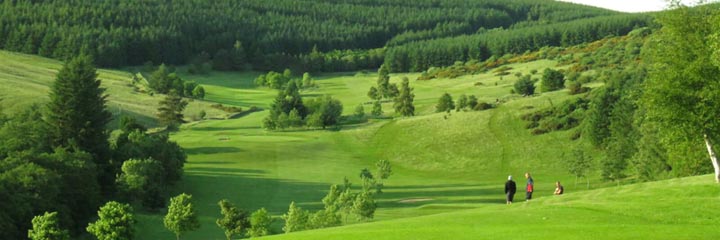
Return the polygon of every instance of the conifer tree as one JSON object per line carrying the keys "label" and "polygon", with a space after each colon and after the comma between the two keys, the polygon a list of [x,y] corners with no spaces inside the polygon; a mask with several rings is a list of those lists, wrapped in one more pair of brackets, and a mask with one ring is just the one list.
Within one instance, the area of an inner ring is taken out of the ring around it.
{"label": "conifer tree", "polygon": [[218,204],[221,210],[222,218],[216,220],[216,224],[223,230],[225,235],[228,240],[232,239],[232,235],[240,235],[246,229],[250,226],[248,219],[248,213],[236,207],[226,199],[222,199]]}
{"label": "conifer tree", "polygon": [[175,91],[171,91],[160,103],[160,108],[158,108],[158,117],[160,122],[167,127],[172,130],[177,129],[178,126],[183,123],[183,112],[188,103],[188,102],[182,99]]}
{"label": "conifer tree", "polygon": [[413,104],[414,98],[414,94],[412,93],[413,89],[409,85],[409,79],[406,77],[404,77],[399,91],[399,95],[395,98],[395,102],[394,106],[396,112],[402,116],[413,116],[414,114],[415,108]]}
{"label": "conifer tree", "polygon": [[51,129],[53,146],[75,149],[90,153],[100,172],[98,176],[102,187],[113,186],[114,174],[109,162],[110,154],[106,125],[111,121],[112,115],[106,109],[106,100],[105,89],[100,87],[101,81],[97,79],[97,74],[90,58],[86,56],[82,56],[69,60],[58,73],[50,94],[50,102],[48,106],[48,112],[47,121]]}
{"label": "conifer tree", "polygon": [[287,233],[299,231],[306,230],[308,226],[307,226],[309,218],[309,213],[301,208],[296,206],[295,202],[291,202],[288,213],[283,215],[282,217],[286,222],[283,228],[283,232]]}

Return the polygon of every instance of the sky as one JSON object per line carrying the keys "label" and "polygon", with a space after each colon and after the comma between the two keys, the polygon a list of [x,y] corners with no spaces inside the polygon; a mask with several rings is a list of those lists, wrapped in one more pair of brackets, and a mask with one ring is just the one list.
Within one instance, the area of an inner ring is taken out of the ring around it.
{"label": "sky", "polygon": [[[561,1],[572,2],[587,5],[595,6],[608,9],[625,12],[639,12],[658,11],[663,10],[667,8],[668,4],[666,0],[558,0]],[[682,2],[686,4],[691,5],[698,0],[683,0]]]}

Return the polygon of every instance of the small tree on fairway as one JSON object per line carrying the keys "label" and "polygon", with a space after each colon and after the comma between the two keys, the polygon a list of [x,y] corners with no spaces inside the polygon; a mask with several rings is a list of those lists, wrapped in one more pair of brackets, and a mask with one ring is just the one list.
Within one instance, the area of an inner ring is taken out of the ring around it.
{"label": "small tree on fairway", "polygon": [[160,108],[158,108],[158,115],[159,121],[170,129],[177,129],[178,126],[183,123],[183,112],[188,103],[188,102],[182,99],[175,91],[171,91],[160,103]]}
{"label": "small tree on fairway", "polygon": [[383,112],[381,103],[379,102],[381,101],[376,101],[373,103],[373,107],[371,113],[371,114],[376,117],[382,116]]}
{"label": "small tree on fairway", "polygon": [[452,98],[450,94],[446,93],[445,93],[439,98],[438,103],[436,106],[436,112],[448,112],[453,109],[455,108],[455,106]]}
{"label": "small tree on fairway", "polygon": [[168,212],[164,218],[164,223],[165,227],[176,235],[176,239],[180,239],[180,236],[184,233],[198,229],[200,225],[191,200],[193,196],[183,193],[170,199],[170,204],[168,207]]}
{"label": "small tree on fairway", "polygon": [[32,228],[28,232],[28,238],[32,240],[69,240],[70,238],[68,231],[60,228],[59,224],[59,220],[56,212],[50,213],[46,212],[42,215],[36,216],[32,219]]}
{"label": "small tree on fairway", "polygon": [[354,114],[356,118],[361,119],[365,117],[365,112],[364,108],[362,104],[358,104],[358,106],[356,106]]}
{"label": "small tree on fairway", "polygon": [[365,220],[374,218],[374,213],[377,207],[377,206],[372,193],[368,191],[364,191],[358,194],[357,194],[354,200],[353,204],[352,211],[358,218],[358,220]]}
{"label": "small tree on fairway", "polygon": [[124,204],[113,201],[112,200],[99,209],[98,214],[99,219],[96,222],[88,224],[87,231],[95,236],[99,240],[130,240],[134,238],[134,227],[135,221],[132,208],[128,204]]}
{"label": "small tree on fairway", "polygon": [[251,214],[250,219],[250,228],[247,233],[247,236],[252,238],[265,236],[270,234],[270,226],[272,222],[272,217],[270,216],[265,208],[261,208]]}
{"label": "small tree on fairway", "polygon": [[216,220],[216,224],[223,230],[227,240],[231,240],[233,235],[241,235],[243,230],[247,229],[250,224],[247,218],[247,212],[244,211],[236,207],[226,199],[222,199],[218,204],[221,210],[222,218]]}
{"label": "small tree on fairway", "polygon": [[199,85],[197,86],[195,86],[192,91],[192,97],[199,99],[204,99],[205,95],[205,90],[203,86]]}
{"label": "small tree on fairway", "polygon": [[399,90],[399,94],[395,98],[394,106],[396,112],[402,116],[413,116],[415,108],[413,104],[414,98],[414,94],[412,93],[413,89],[409,87],[409,79],[406,77],[404,77],[401,86]]}
{"label": "small tree on fairway", "polygon": [[471,94],[468,98],[467,107],[471,108],[469,109],[474,109],[478,104],[478,100],[476,96],[472,95]]}
{"label": "small tree on fairway", "polygon": [[369,90],[367,94],[368,97],[373,100],[378,100],[378,101],[382,98],[380,93],[379,93],[377,88],[374,86],[372,86]]}
{"label": "small tree on fairway", "polygon": [[575,182],[576,186],[578,178],[585,178],[587,182],[587,187],[589,190],[589,179],[587,178],[587,174],[589,171],[592,163],[592,159],[590,156],[586,156],[584,151],[579,148],[573,150],[573,155],[567,162],[567,166],[569,173],[573,174],[576,177]]}
{"label": "small tree on fairway", "polygon": [[285,233],[300,231],[308,229],[309,213],[301,208],[296,206],[295,202],[291,202],[288,213],[284,214],[282,217],[285,221],[285,226],[282,228]]}
{"label": "small tree on fairway", "polygon": [[376,183],[373,175],[369,169],[365,168],[361,170],[360,177],[363,183],[363,190],[368,191],[375,186]]}
{"label": "small tree on fairway", "polygon": [[314,82],[310,74],[306,72],[303,75],[302,84],[305,88],[314,87]]}
{"label": "small tree on fairway", "polygon": [[383,180],[387,179],[393,172],[390,164],[389,161],[385,160],[379,160],[376,164],[377,169],[376,176],[379,179],[376,187],[377,189],[377,193],[382,193],[382,187],[384,187],[384,182]]}
{"label": "small tree on fairway", "polygon": [[468,99],[466,95],[465,94],[461,94],[457,101],[456,111],[460,111],[464,109],[468,106]]}
{"label": "small tree on fairway", "polygon": [[534,82],[531,80],[531,76],[530,75],[526,75],[522,77],[514,84],[514,89],[516,93],[526,96],[530,96],[534,94],[535,90]]}
{"label": "small tree on fairway", "polygon": [[194,96],[193,91],[195,89],[199,86],[196,82],[192,81],[186,81],[182,84],[184,84],[183,90],[183,94],[181,95],[188,97]]}

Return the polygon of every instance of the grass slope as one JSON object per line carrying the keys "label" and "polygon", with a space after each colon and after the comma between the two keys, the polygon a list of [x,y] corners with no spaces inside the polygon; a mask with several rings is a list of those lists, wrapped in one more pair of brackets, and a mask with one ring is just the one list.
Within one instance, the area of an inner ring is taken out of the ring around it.
{"label": "grass slope", "polygon": [[[418,74],[399,74],[391,76],[393,83],[408,75],[415,90],[418,117],[391,119],[374,119],[369,122],[326,131],[294,130],[279,132],[267,132],[260,128],[261,119],[267,115],[267,111],[257,112],[241,118],[221,121],[203,121],[186,125],[171,137],[186,149],[189,157],[183,180],[175,191],[193,194],[202,225],[200,229],[187,234],[184,239],[223,239],[222,233],[214,222],[220,215],[217,202],[222,199],[228,199],[245,209],[252,211],[264,207],[277,217],[286,212],[290,202],[294,201],[304,208],[317,211],[321,206],[321,199],[331,184],[339,184],[345,176],[357,186],[360,182],[358,175],[362,168],[374,169],[374,162],[380,159],[391,160],[395,174],[386,182],[387,190],[378,198],[379,206],[374,221],[414,217],[505,203],[501,187],[508,173],[519,177],[526,171],[535,172],[539,197],[552,193],[554,180],[568,182],[573,179],[565,172],[562,161],[573,143],[569,139],[570,132],[559,132],[533,137],[518,117],[522,113],[541,108],[570,97],[563,91],[532,98],[517,98],[509,93],[516,76],[499,77],[489,73],[449,79],[414,81]],[[208,75],[183,77],[199,82],[219,95],[208,95],[209,100],[234,105],[267,107],[276,94],[273,90],[255,88],[252,84],[255,74],[214,72]],[[302,92],[306,98],[329,94],[342,100],[345,114],[352,114],[355,105],[369,103],[366,92],[377,81],[374,74],[337,73],[315,77],[320,88]],[[456,97],[462,94],[474,94],[483,101],[492,102],[499,98],[508,101],[496,109],[479,112],[434,113],[434,104],[445,91]],[[162,227],[162,212],[140,214],[138,239],[166,239],[174,236]],[[517,71],[528,72],[554,66],[554,61],[543,60],[529,63],[511,65]],[[279,232],[283,222],[277,218],[272,230]],[[392,103],[384,103],[385,113],[392,114]],[[409,202],[403,200],[424,198],[429,201]]]}
{"label": "grass slope", "polygon": [[[62,66],[62,62],[42,57],[4,51],[0,51],[0,85],[4,86],[0,90],[0,110],[10,114],[36,104],[43,104],[49,100],[48,94],[53,83],[57,72]],[[131,84],[132,75],[127,72],[114,70],[98,69],[99,78],[108,96],[108,108],[118,120],[120,115],[129,115],[137,118],[145,124],[152,126],[156,126],[156,111],[159,101],[165,96],[160,94],[153,96],[143,93],[135,92]],[[188,106],[185,112],[186,116],[197,114],[202,108],[206,111],[209,117],[225,117],[225,113],[209,107],[210,103],[205,101],[192,101]]]}
{"label": "grass slope", "polygon": [[528,203],[520,202],[510,206],[500,205],[488,205],[475,209],[414,218],[348,226],[269,237],[269,239],[416,239],[510,239],[718,239],[720,232],[715,228],[718,218],[716,213],[720,210],[720,190],[709,175],[622,186],[541,198]]}

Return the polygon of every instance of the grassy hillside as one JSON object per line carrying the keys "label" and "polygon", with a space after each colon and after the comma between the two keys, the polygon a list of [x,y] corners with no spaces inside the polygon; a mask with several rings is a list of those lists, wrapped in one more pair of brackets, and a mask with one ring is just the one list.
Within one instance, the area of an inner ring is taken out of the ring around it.
{"label": "grassy hillside", "polygon": [[[186,239],[220,239],[224,236],[214,222],[220,216],[217,201],[227,198],[242,208],[253,211],[264,206],[276,217],[286,212],[290,202],[294,201],[304,208],[316,210],[322,206],[320,201],[331,184],[339,184],[345,176],[357,186],[361,183],[358,174],[362,168],[374,168],[375,160],[386,159],[391,162],[395,173],[386,183],[385,193],[379,196],[379,208],[374,221],[413,217],[505,203],[501,187],[509,173],[519,177],[526,171],[536,173],[538,196],[551,195],[554,181],[570,182],[574,180],[564,169],[563,158],[575,143],[569,140],[570,132],[559,132],[538,136],[531,135],[518,115],[545,107],[571,97],[564,91],[528,98],[512,96],[509,91],[517,76],[500,77],[487,73],[451,79],[416,81],[417,74],[399,74],[390,76],[393,83],[408,75],[414,90],[418,117],[391,119],[372,119],[366,123],[344,126],[339,130],[318,131],[300,130],[268,132],[260,128],[260,123],[268,111],[257,112],[238,119],[218,121],[204,121],[186,125],[171,137],[186,149],[189,158],[185,168],[185,177],[175,191],[193,194],[202,225],[198,231],[188,233]],[[274,90],[253,87],[252,83],[256,73],[213,73],[204,76],[190,75],[182,77],[204,84],[210,93],[208,100],[243,106],[257,105],[265,108],[275,96]],[[350,73],[336,73],[315,77],[320,88],[301,92],[306,98],[330,94],[342,101],[345,114],[351,114],[355,106],[363,103],[367,112],[371,108],[366,92],[376,81],[376,74]],[[433,113],[437,100],[445,91],[457,98],[461,94],[474,94],[482,101],[494,103],[497,98],[505,102],[495,109],[477,112]],[[173,235],[162,227],[162,212],[140,214],[139,239],[170,239]],[[528,73],[557,65],[555,61],[542,60],[512,65],[514,72]],[[279,232],[283,222],[277,218],[272,230]],[[386,114],[392,114],[392,103],[383,103]],[[568,190],[575,191],[584,188],[568,184]]]}
{"label": "grassy hillside", "polygon": [[522,202],[511,205],[487,205],[474,209],[421,217],[295,233],[267,238],[272,239],[445,239],[449,237],[453,239],[660,239],[715,239],[720,237],[715,225],[718,219],[716,214],[720,209],[717,203],[720,190],[709,175],[695,177],[683,178],[611,188],[540,198],[527,203]]}
{"label": "grassy hillside", "polygon": [[[318,210],[329,185],[340,183],[345,176],[357,186],[360,182],[358,175],[362,168],[372,168],[375,161],[385,158],[391,162],[395,174],[387,181],[385,193],[378,196],[379,207],[374,220],[369,223],[275,237],[294,239],[365,239],[369,235],[386,239],[413,238],[437,239],[451,236],[475,238],[565,238],[646,236],[711,237],[710,224],[714,217],[703,210],[717,211],[717,206],[710,204],[717,192],[706,176],[695,178],[595,190],[584,193],[584,186],[573,184],[574,179],[565,170],[564,161],[577,143],[570,140],[571,131],[560,131],[537,136],[532,136],[518,116],[573,98],[564,90],[533,97],[520,97],[510,94],[515,75],[497,76],[490,72],[451,79],[415,80],[419,74],[394,74],[390,80],[397,83],[402,77],[409,76],[415,95],[416,117],[389,119],[372,119],[367,122],[326,131],[296,130],[269,132],[260,128],[261,119],[267,115],[267,111],[256,112],[237,119],[200,121],[187,124],[171,137],[185,148],[188,155],[184,178],[172,193],[186,192],[193,195],[202,226],[199,230],[188,233],[183,239],[223,239],[223,234],[214,222],[220,216],[217,201],[228,199],[244,209],[252,211],[265,206],[276,219],[272,228],[278,234],[283,224],[278,217],[287,211],[288,204],[294,200],[304,209]],[[43,102],[60,63],[52,60],[0,51],[0,56],[8,62],[0,71],[0,83],[12,87],[1,90],[5,112],[16,111],[34,102]],[[198,81],[208,90],[207,101],[195,101],[187,114],[204,109],[210,113],[209,101],[245,107],[268,107],[275,95],[275,90],[255,87],[252,82],[259,72],[230,73],[213,72],[207,75],[181,75],[184,79]],[[372,73],[333,73],[315,77],[320,88],[301,92],[307,98],[330,94],[342,101],[345,114],[351,114],[356,105],[364,104],[367,112],[371,108],[366,93],[378,77]],[[128,72],[100,70],[100,76],[110,95],[110,106],[115,113],[122,105],[123,113],[142,116],[151,121],[159,97],[133,93]],[[526,170],[534,173],[537,185],[536,201],[505,206],[502,185],[508,173],[520,178]],[[497,108],[484,111],[433,113],[437,100],[445,91],[456,98],[461,94],[474,94],[482,101],[491,103],[500,102]],[[163,227],[162,220],[165,210],[154,212],[138,212],[137,239],[170,239],[174,236]],[[526,63],[511,64],[512,72],[528,73],[557,65],[555,60],[539,60]],[[559,197],[550,196],[557,180],[564,182],[569,194]],[[590,180],[593,188],[607,186],[594,177]],[[392,114],[392,102],[382,104],[386,114]],[[682,228],[691,228],[690,235],[679,235]],[[678,204],[684,207],[670,209],[671,204]]]}
{"label": "grassy hillside", "polygon": [[[53,83],[57,72],[62,66],[62,62],[41,57],[4,51],[0,51],[0,77],[0,83],[3,87],[0,91],[0,105],[5,113],[12,113],[36,104],[43,104],[49,100],[48,94]],[[119,115],[129,115],[137,118],[144,123],[152,126],[156,124],[155,116],[158,103],[164,96],[159,94],[154,96],[134,91],[131,82],[132,74],[127,72],[113,70],[99,69],[99,78],[102,82],[102,87],[106,88],[106,93],[108,97],[108,107],[117,121]],[[202,108],[208,113],[208,117],[224,117],[225,113],[209,107],[210,103],[203,101],[191,101],[186,110],[186,116],[197,114]]]}

